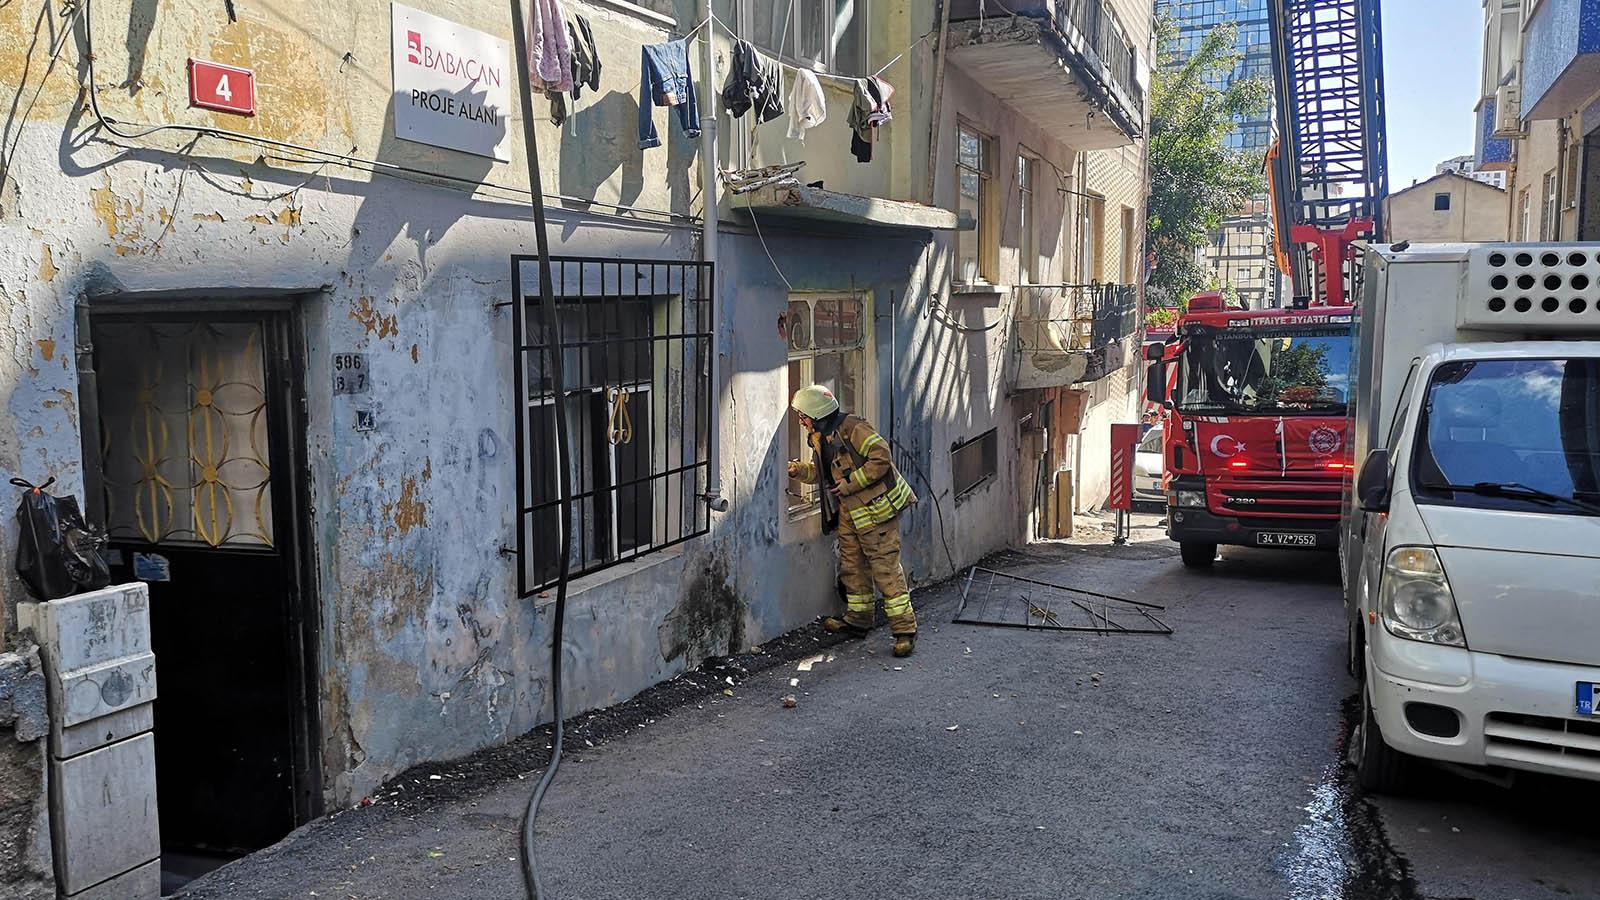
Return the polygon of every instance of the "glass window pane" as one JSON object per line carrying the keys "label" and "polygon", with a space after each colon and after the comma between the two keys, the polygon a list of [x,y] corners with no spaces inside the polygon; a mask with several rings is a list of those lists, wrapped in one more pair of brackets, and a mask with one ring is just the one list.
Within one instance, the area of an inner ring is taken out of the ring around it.
{"label": "glass window pane", "polygon": [[852,347],[858,346],[861,340],[861,323],[863,312],[863,305],[861,297],[851,297],[840,300],[842,312],[839,324],[840,345]]}
{"label": "glass window pane", "polygon": [[864,0],[831,0],[833,8],[832,27],[833,58],[832,71],[846,75],[865,75],[868,70],[866,61]]}
{"label": "glass window pane", "polygon": [[[789,412],[786,430],[786,460],[809,461],[811,453],[809,445],[805,439],[805,430],[793,414]],[[790,361],[788,368],[788,393],[790,397],[801,388],[811,383],[807,371],[810,360],[799,359]],[[810,502],[813,497],[811,487],[798,479],[787,479],[787,506],[792,508]]]}
{"label": "glass window pane", "polygon": [[790,301],[786,318],[786,325],[790,351],[802,351],[812,347],[811,305],[804,301]]}
{"label": "glass window pane", "polygon": [[818,349],[838,347],[841,343],[839,322],[840,314],[840,301],[836,298],[823,298],[816,301],[814,305],[815,345]]}
{"label": "glass window pane", "polygon": [[829,11],[831,0],[793,0],[798,12],[798,41],[797,45],[799,58],[816,63],[828,63],[826,54],[832,32]]}
{"label": "glass window pane", "polygon": [[958,151],[958,161],[961,166],[976,169],[981,169],[982,163],[982,153],[980,147],[980,140],[977,135],[962,128],[959,132]]}

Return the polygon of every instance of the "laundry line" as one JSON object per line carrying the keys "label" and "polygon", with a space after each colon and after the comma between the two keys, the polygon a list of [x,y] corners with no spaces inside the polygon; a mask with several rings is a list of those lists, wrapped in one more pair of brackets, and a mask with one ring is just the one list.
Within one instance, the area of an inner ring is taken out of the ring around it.
{"label": "laundry line", "polygon": [[[932,37],[935,32],[929,31],[908,45],[877,70],[869,76],[846,75],[817,71],[811,68],[798,66],[779,58],[774,57],[773,61],[783,68],[795,71],[808,71],[820,78],[833,80],[852,84],[864,78],[876,78],[880,76],[912,50]],[[712,23],[720,25],[727,35],[735,40],[748,40],[713,12],[685,33],[681,39],[686,41],[691,39],[705,26]],[[756,42],[750,42],[754,47]]]}

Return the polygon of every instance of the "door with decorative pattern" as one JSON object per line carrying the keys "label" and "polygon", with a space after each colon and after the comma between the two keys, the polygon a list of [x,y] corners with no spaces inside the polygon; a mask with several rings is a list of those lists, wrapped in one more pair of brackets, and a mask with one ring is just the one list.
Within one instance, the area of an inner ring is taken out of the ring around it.
{"label": "door with decorative pattern", "polygon": [[296,487],[289,425],[296,381],[285,345],[288,331],[278,314],[245,314],[206,318],[116,314],[92,316],[104,503],[115,575],[150,583],[153,636],[161,679],[155,708],[158,790],[163,845],[170,850],[239,853],[274,843],[304,818],[310,785],[303,641],[300,634]]}

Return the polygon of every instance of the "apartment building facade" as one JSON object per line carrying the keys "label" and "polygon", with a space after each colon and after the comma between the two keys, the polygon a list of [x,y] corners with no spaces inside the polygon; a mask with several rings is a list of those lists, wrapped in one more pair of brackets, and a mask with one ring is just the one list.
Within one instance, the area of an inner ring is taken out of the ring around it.
{"label": "apartment building facade", "polygon": [[[972,3],[715,1],[710,23],[691,0],[566,0],[592,33],[599,74],[577,96],[532,98],[555,305],[542,306],[510,10],[453,0],[256,6],[97,0],[68,8],[33,0],[0,6],[0,97],[11,112],[0,186],[0,472],[74,495],[108,528],[117,576],[150,582],[161,689],[157,718],[162,834],[174,847],[246,852],[334,806],[356,802],[405,768],[516,738],[552,716],[547,679],[556,560],[565,544],[573,558],[563,657],[568,713],[616,703],[647,686],[805,623],[838,602],[813,490],[784,477],[784,462],[807,453],[786,402],[801,383],[826,382],[893,441],[899,465],[922,499],[903,521],[908,573],[924,585],[1005,546],[1058,530],[1061,511],[1097,506],[1109,484],[1109,423],[1136,419],[1151,8],[1138,0],[1015,1],[1003,17]],[[731,117],[720,97],[739,38],[783,66],[785,115]],[[644,49],[684,39],[703,118],[641,90]],[[862,75],[893,85],[892,111],[861,162],[849,114]],[[791,97],[802,70],[817,77],[826,118],[801,131]],[[561,530],[557,487],[563,468],[574,488],[573,527]],[[17,532],[0,526],[0,562],[9,573]],[[571,453],[555,444],[556,408],[571,425]],[[15,581],[6,584],[5,633],[15,632]],[[558,393],[549,362],[559,352],[567,373]]]}
{"label": "apartment building facade", "polygon": [[1484,42],[1483,95],[1478,107],[1478,170],[1505,170],[1509,200],[1507,231],[1510,240],[1600,240],[1600,32],[1592,24],[1600,19],[1600,3],[1585,0],[1486,0],[1483,8]]}

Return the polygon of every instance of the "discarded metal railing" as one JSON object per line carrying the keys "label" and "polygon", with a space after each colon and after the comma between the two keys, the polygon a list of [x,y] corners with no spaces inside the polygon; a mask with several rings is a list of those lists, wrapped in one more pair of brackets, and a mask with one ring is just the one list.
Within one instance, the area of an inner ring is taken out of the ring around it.
{"label": "discarded metal railing", "polygon": [[969,572],[953,623],[1052,631],[1097,633],[1102,635],[1127,634],[1172,635],[1175,631],[1154,613],[1166,611],[1164,606],[1051,583],[975,566]]}

